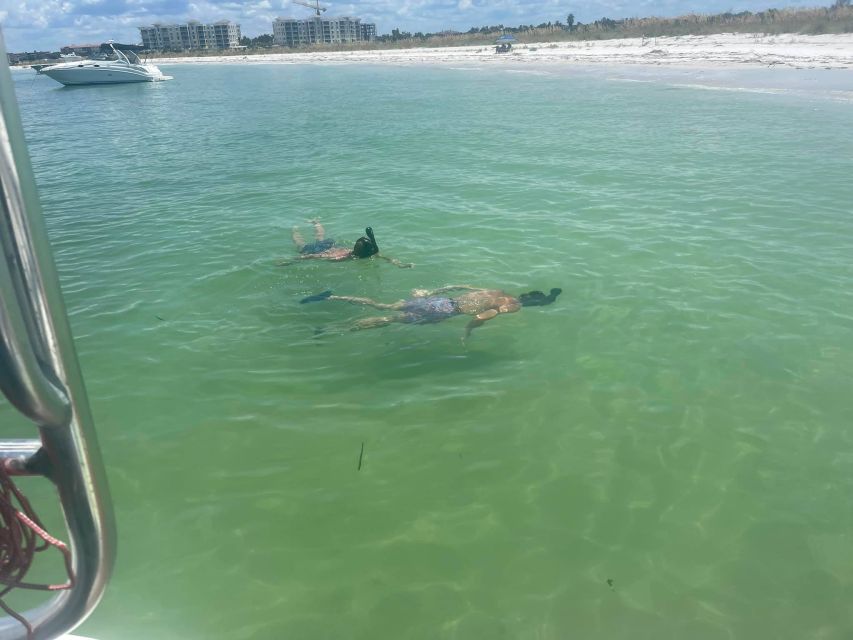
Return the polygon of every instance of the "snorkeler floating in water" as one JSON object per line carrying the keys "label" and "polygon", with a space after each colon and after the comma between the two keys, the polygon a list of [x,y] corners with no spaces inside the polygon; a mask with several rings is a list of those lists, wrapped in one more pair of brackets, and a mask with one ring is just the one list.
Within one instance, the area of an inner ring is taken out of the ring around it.
{"label": "snorkeler floating in water", "polygon": [[[442,287],[434,290],[417,289],[412,291],[413,298],[388,304],[375,301],[368,298],[333,295],[331,291],[327,291],[301,299],[301,304],[326,300],[338,300],[395,312],[390,315],[366,318],[356,321],[351,328],[355,330],[382,327],[395,322],[417,324],[436,323],[457,315],[469,315],[474,316],[466,327],[464,339],[468,337],[473,329],[502,313],[514,313],[524,306],[544,306],[553,303],[562,290],[558,288],[551,289],[549,295],[539,291],[533,291],[514,297],[502,291],[478,288],[464,285]],[[464,289],[465,293],[454,296],[446,296],[442,294]]]}
{"label": "snorkeler floating in water", "polygon": [[366,235],[359,238],[351,249],[338,246],[334,240],[325,237],[325,229],[319,221],[315,219],[310,221],[314,227],[314,241],[307,244],[297,227],[293,227],[292,238],[294,243],[300,254],[298,258],[290,260],[283,260],[276,263],[280,266],[290,265],[297,260],[308,259],[318,259],[332,261],[340,261],[357,258],[368,258],[374,255],[401,268],[412,268],[413,264],[402,263],[395,259],[380,255],[378,246],[371,227],[367,227],[365,231]]}

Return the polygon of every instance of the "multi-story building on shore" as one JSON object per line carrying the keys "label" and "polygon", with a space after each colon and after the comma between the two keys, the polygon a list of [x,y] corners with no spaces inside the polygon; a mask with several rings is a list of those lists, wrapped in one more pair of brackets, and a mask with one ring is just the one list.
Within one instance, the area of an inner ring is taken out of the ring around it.
{"label": "multi-story building on shore", "polygon": [[376,23],[360,23],[361,36],[361,40],[365,42],[373,42],[376,38]]}
{"label": "multi-story building on shore", "polygon": [[185,24],[168,24],[156,23],[150,26],[139,27],[143,45],[145,49],[162,51],[167,50],[220,49],[238,48],[241,35],[240,25],[227,20],[223,20],[212,24],[203,24],[197,21],[190,21]]}
{"label": "multi-story building on shore", "polygon": [[360,18],[346,17],[327,17],[315,16],[310,18],[300,19],[285,17],[279,17],[273,23],[273,43],[280,46],[296,47],[314,44],[335,44],[344,43],[367,42],[375,40],[376,34],[376,25],[371,23],[362,24]]}

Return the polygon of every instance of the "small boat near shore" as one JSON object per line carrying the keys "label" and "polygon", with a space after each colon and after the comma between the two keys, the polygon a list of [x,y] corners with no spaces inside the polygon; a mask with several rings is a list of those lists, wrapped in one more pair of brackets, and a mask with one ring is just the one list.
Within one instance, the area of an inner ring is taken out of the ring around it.
{"label": "small boat near shore", "polygon": [[37,69],[38,73],[49,77],[64,85],[79,85],[112,84],[144,82],[152,82],[172,79],[171,76],[165,76],[156,65],[143,64],[133,51],[123,51],[110,45],[112,52],[111,59],[98,59],[67,62],[45,66]]}

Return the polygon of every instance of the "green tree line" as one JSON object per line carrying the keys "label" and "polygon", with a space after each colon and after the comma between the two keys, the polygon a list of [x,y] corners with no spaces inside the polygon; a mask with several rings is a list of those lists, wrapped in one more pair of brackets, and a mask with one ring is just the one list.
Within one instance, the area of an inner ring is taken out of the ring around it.
{"label": "green tree line", "polygon": [[393,29],[391,33],[378,38],[381,42],[414,44],[423,43],[482,44],[501,34],[513,34],[520,42],[563,41],[614,38],[701,35],[732,32],[773,34],[790,33],[811,34],[834,33],[853,33],[853,8],[850,0],[836,0],[832,6],[812,9],[770,9],[758,12],[744,11],[708,15],[691,14],[670,18],[651,17],[616,19],[605,17],[585,24],[577,20],[571,12],[567,15],[564,22],[557,20],[545,23],[513,26],[503,24],[473,27],[464,33],[414,34]]}

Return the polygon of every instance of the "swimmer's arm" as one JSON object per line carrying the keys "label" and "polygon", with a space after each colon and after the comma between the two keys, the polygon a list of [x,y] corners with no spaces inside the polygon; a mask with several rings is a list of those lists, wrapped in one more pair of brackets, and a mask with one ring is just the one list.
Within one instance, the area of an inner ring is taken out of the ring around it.
{"label": "swimmer's arm", "polygon": [[342,261],[351,259],[353,256],[351,252],[340,255],[331,255],[327,252],[320,252],[322,253],[303,254],[297,259],[313,259],[333,261]]}
{"label": "swimmer's arm", "polygon": [[465,334],[463,338],[463,343],[469,337],[473,329],[483,325],[487,321],[493,318],[499,314],[499,311],[495,309],[490,309],[476,315],[468,324],[465,330]]}
{"label": "swimmer's arm", "polygon": [[282,259],[275,262],[276,266],[289,266],[301,260],[322,259],[333,261],[337,261],[346,260],[353,256],[349,255],[339,256],[329,256],[322,253],[316,254],[302,254],[295,258],[287,259]]}
{"label": "swimmer's arm", "polygon": [[320,254],[303,254],[293,258],[287,259],[283,259],[276,261],[275,266],[289,266],[294,264],[299,261],[303,260],[312,259],[320,259],[324,257]]}
{"label": "swimmer's arm", "polygon": [[379,254],[376,256],[400,268],[413,268],[415,264],[411,263],[403,263],[396,259]]}
{"label": "swimmer's arm", "polygon": [[412,295],[416,297],[429,297],[457,290],[464,290],[477,291],[482,289],[478,287],[473,287],[469,285],[451,285],[432,290],[424,289],[416,289],[412,291]]}

